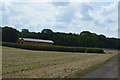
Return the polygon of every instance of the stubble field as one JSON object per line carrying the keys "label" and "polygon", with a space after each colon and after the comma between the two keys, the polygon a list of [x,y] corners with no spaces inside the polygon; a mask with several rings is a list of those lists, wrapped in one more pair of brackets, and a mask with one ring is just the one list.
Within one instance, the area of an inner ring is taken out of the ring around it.
{"label": "stubble field", "polygon": [[117,54],[117,51],[115,50],[104,50],[107,52],[112,52],[112,54],[104,54],[88,53],[70,52],[65,52],[47,51],[39,51],[27,50],[14,48],[6,47],[2,47],[2,77],[5,78],[64,78],[79,71],[79,72],[95,64],[103,62],[107,60]]}

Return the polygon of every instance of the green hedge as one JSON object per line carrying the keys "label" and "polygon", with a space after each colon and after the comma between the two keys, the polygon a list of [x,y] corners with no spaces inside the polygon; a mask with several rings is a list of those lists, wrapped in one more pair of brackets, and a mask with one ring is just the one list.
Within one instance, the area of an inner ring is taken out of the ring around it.
{"label": "green hedge", "polygon": [[86,52],[91,53],[103,53],[103,50],[99,48],[86,48]]}
{"label": "green hedge", "polygon": [[104,53],[104,51],[100,48],[94,48],[80,47],[70,47],[62,46],[58,46],[52,45],[54,46],[46,45],[30,45],[24,44],[12,43],[6,42],[2,42],[2,46],[12,47],[24,49],[34,50],[38,50],[51,51],[58,51],[71,52],[82,52],[95,53]]}

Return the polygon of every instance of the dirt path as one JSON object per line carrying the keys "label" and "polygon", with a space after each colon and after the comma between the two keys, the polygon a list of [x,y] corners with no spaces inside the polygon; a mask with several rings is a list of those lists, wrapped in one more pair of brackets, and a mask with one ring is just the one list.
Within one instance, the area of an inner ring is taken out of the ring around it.
{"label": "dirt path", "polygon": [[[118,77],[118,64],[120,64],[120,61],[118,61],[118,56],[116,57],[101,67],[100,67],[96,69],[91,72],[90,72],[80,78],[118,78],[119,77],[120,79],[120,74]],[[120,55],[119,58],[120,60]],[[119,68],[120,70],[120,65]]]}

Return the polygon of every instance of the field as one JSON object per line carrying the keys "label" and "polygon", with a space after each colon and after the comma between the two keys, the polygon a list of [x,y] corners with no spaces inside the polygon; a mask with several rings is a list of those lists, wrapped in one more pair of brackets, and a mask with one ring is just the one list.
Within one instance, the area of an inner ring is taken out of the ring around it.
{"label": "field", "polygon": [[6,47],[2,47],[2,69],[3,75],[2,73],[3,78],[63,78],[80,71],[84,70],[89,67],[95,64],[103,62],[107,60],[117,54],[117,51],[115,50],[105,50],[105,52],[112,52],[112,54],[104,54],[88,53],[70,52],[65,52],[47,51],[39,51],[27,50],[14,48]]}

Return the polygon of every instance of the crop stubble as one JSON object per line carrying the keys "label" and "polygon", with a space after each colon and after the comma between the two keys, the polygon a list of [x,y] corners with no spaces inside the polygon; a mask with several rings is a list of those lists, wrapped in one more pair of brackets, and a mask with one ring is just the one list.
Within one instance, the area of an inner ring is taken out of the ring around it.
{"label": "crop stubble", "polygon": [[[117,52],[115,51],[111,51],[115,54],[104,54],[88,53],[84,53],[68,52],[64,52],[46,51],[37,51],[27,50],[19,49],[15,48],[3,47],[2,54],[2,66],[3,78],[60,78],[58,77],[63,78],[78,71],[82,70],[94,64],[96,64],[100,62],[104,61],[117,54]],[[105,50],[106,52],[109,51],[110,53],[110,50]]]}

